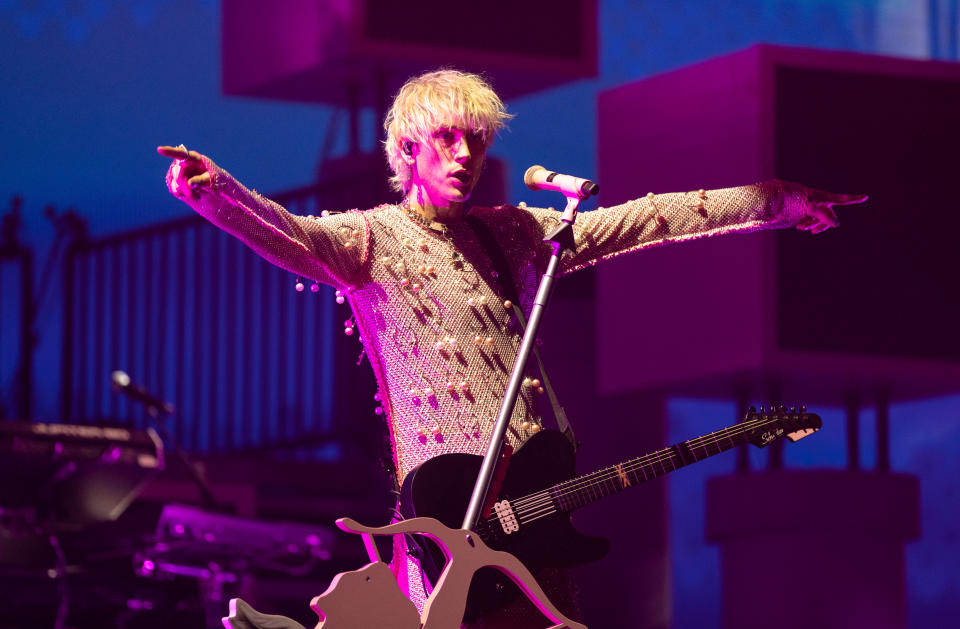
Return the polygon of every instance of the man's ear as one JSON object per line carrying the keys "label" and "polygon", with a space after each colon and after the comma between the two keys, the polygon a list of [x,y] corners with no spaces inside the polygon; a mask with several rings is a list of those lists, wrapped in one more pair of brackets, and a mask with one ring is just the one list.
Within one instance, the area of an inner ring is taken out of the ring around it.
{"label": "man's ear", "polygon": [[412,167],[415,162],[415,158],[416,144],[412,141],[408,139],[403,139],[400,144],[400,151],[401,157],[405,163]]}

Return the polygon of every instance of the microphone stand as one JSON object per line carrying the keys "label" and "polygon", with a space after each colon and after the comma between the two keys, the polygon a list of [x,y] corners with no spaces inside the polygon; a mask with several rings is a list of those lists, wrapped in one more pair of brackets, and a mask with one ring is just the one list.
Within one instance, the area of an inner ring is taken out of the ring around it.
{"label": "microphone stand", "polygon": [[148,415],[153,419],[153,423],[158,433],[163,441],[178,459],[186,470],[189,476],[200,492],[203,507],[215,511],[228,511],[225,507],[217,501],[208,482],[200,473],[195,462],[171,435],[167,429],[165,420],[173,415],[173,405],[147,394],[140,396],[132,395],[127,387],[119,386],[115,379],[112,384],[115,390],[144,405]]}
{"label": "microphone stand", "polygon": [[520,389],[529,357],[532,351],[542,317],[551,293],[556,274],[562,257],[567,251],[574,252],[576,248],[573,233],[573,226],[581,197],[567,194],[567,203],[559,225],[544,238],[544,242],[551,242],[553,250],[545,272],[540,281],[534,302],[499,412],[461,528],[467,530],[473,530],[487,497],[491,480],[502,449],[504,439]]}
{"label": "microphone stand", "polygon": [[163,440],[170,445],[172,450],[186,470],[191,479],[200,491],[202,503],[205,508],[215,511],[229,511],[222,504],[217,501],[208,482],[200,473],[195,462],[169,433],[163,420],[170,415],[152,405],[148,405],[148,413],[156,420],[154,423],[158,432]]}

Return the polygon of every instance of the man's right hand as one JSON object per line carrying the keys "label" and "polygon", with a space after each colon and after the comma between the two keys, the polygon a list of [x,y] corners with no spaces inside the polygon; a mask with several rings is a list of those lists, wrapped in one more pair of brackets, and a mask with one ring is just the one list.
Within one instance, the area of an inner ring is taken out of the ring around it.
{"label": "man's right hand", "polygon": [[175,196],[182,199],[198,199],[200,193],[209,191],[211,184],[211,175],[208,171],[201,154],[195,151],[187,150],[185,146],[181,145],[177,147],[167,146],[157,146],[157,153],[175,160],[169,169],[167,181],[170,192]]}

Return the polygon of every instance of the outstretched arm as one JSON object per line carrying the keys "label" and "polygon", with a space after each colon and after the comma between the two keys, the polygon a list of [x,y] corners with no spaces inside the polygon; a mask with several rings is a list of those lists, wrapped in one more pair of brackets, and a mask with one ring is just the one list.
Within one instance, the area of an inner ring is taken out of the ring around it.
{"label": "outstretched arm", "polygon": [[218,227],[237,237],[268,261],[299,275],[341,288],[350,284],[366,263],[369,250],[369,227],[361,213],[353,212],[315,218],[294,215],[279,205],[245,187],[207,157],[195,151],[181,147],[161,146],[157,150],[160,154],[173,159],[167,174],[167,184],[170,192]]}
{"label": "outstretched arm", "polygon": [[[576,254],[563,260],[561,272],[566,273],[592,265],[601,260],[637,250],[664,244],[725,234],[788,227],[818,233],[839,225],[833,206],[864,202],[867,196],[828,193],[789,182],[774,180],[758,184],[723,189],[649,195],[620,205],[579,214],[574,228],[578,241]],[[531,207],[530,211],[544,233],[556,226],[560,213]]]}

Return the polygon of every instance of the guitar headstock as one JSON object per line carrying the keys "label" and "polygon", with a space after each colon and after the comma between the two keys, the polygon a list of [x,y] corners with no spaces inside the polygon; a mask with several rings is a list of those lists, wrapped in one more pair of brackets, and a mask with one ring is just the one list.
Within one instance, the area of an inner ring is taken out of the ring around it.
{"label": "guitar headstock", "polygon": [[819,430],[822,426],[822,419],[816,413],[807,413],[805,406],[788,408],[782,405],[770,407],[767,411],[761,406],[759,412],[752,406],[745,415],[743,425],[749,426],[747,435],[748,441],[759,447],[764,447],[783,437],[795,442]]}

